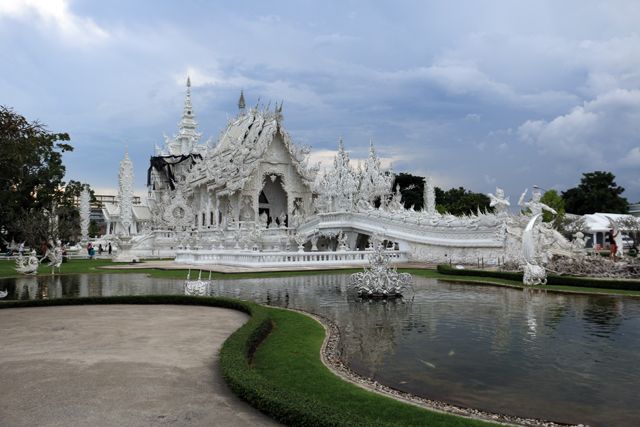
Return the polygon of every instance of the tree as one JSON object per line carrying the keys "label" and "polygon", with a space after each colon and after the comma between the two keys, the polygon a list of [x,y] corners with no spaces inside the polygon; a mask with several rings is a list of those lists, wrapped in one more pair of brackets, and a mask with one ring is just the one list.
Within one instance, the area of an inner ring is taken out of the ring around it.
{"label": "tree", "polygon": [[475,193],[465,189],[462,187],[449,189],[445,191],[437,187],[435,188],[436,200],[436,208],[441,213],[447,212],[457,216],[459,216],[477,212],[478,209],[482,211],[492,212],[493,208],[489,206],[490,200],[488,196],[482,193]]}
{"label": "tree", "polygon": [[52,223],[52,212],[63,184],[65,168],[62,162],[62,153],[73,150],[72,146],[66,143],[70,139],[67,133],[51,133],[37,121],[31,122],[11,109],[0,105],[0,189],[0,232],[6,240],[26,241],[29,246],[38,247],[42,240],[48,238]]}
{"label": "tree", "polygon": [[420,210],[423,206],[423,194],[425,181],[424,177],[414,175],[407,173],[400,173],[395,176],[395,178],[392,189],[394,192],[397,186],[399,186],[403,204],[404,204],[405,208],[409,208],[413,205],[415,210]]}
{"label": "tree", "polygon": [[588,173],[584,173],[579,185],[562,193],[566,211],[578,215],[591,214],[597,212],[628,213],[629,204],[626,198],[620,196],[624,192],[624,188],[619,186],[615,183],[615,177],[611,172],[595,171]]}
{"label": "tree", "polygon": [[[95,203],[96,199],[93,191],[87,184],[77,181],[72,180],[65,186],[64,191],[59,192],[58,196],[56,212],[58,223],[58,237],[65,242],[77,242],[80,238],[81,231],[80,228],[80,215],[78,207],[78,201],[85,186],[89,188],[90,198],[90,203]],[[92,235],[90,229],[89,234]]]}
{"label": "tree", "polygon": [[539,201],[554,209],[557,213],[557,215],[554,215],[547,211],[543,211],[543,222],[561,222],[565,215],[565,205],[564,201],[561,197],[556,190],[547,190],[543,195]]}

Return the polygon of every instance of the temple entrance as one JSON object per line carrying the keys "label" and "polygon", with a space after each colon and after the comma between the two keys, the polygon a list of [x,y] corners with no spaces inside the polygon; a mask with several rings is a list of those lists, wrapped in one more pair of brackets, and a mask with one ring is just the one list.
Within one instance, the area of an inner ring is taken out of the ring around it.
{"label": "temple entrance", "polygon": [[269,218],[269,227],[280,226],[287,226],[288,220],[288,210],[287,195],[284,189],[281,176],[277,175],[267,175],[264,186],[259,196],[259,213],[265,212]]}

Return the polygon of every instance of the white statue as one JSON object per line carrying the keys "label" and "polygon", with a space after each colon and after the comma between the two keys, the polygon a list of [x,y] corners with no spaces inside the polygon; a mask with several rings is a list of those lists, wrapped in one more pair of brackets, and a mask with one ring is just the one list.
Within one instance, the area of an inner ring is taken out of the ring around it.
{"label": "white statue", "polygon": [[584,255],[584,251],[586,246],[586,240],[583,233],[581,231],[577,231],[577,232],[573,234],[574,239],[571,243],[574,255],[575,255],[579,256]]}
{"label": "white statue", "polygon": [[39,261],[36,255],[36,251],[31,249],[31,254],[27,257],[23,257],[21,253],[16,260],[16,265],[15,267],[16,271],[22,274],[36,274],[39,266]]}
{"label": "white statue", "polygon": [[541,220],[541,213],[538,213],[530,219],[522,235],[522,251],[525,262],[524,266],[523,283],[526,285],[545,285],[547,280],[545,268],[539,264],[536,254],[536,245],[534,233],[536,228],[537,222]]}
{"label": "white statue", "polygon": [[542,195],[540,188],[534,186],[532,193],[531,201],[525,202],[524,199],[528,190],[529,189],[525,189],[518,201],[518,205],[526,209],[528,208],[530,212],[529,216],[531,217],[536,215],[542,213],[543,210],[549,212],[554,215],[558,214],[556,211],[544,203],[540,202]]}
{"label": "white statue", "polygon": [[49,261],[49,265],[52,269],[52,274],[54,274],[56,267],[60,273],[61,264],[63,260],[63,251],[60,240],[57,240],[55,246],[52,240],[50,240],[45,254],[42,259],[47,258]]}
{"label": "white statue", "polygon": [[285,228],[286,226],[286,220],[287,216],[285,212],[283,211],[278,218],[279,220],[279,227],[281,228]]}
{"label": "white statue", "polygon": [[493,207],[496,215],[503,216],[507,216],[509,212],[510,203],[508,197],[505,197],[504,191],[502,188],[496,187],[496,194],[489,193],[488,195],[490,199],[490,207]]}
{"label": "white statue", "polygon": [[259,216],[259,226],[264,229],[266,229],[268,225],[268,215],[263,211]]}
{"label": "white statue", "polygon": [[304,252],[304,245],[307,239],[306,238],[306,237],[301,234],[296,233],[294,236],[294,240],[296,243],[298,248],[298,252]]}
{"label": "white statue", "polygon": [[340,232],[337,237],[339,250],[342,251],[347,251],[348,249],[347,243],[348,239],[347,235],[342,232]]}

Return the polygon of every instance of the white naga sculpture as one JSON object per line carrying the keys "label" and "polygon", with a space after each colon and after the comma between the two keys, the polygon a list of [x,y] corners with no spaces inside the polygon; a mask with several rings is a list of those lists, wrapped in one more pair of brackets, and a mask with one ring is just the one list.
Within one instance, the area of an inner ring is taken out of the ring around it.
{"label": "white naga sculpture", "polygon": [[547,281],[545,268],[539,263],[536,254],[536,230],[537,224],[541,219],[541,213],[536,213],[529,221],[522,234],[522,251],[525,262],[523,269],[523,283],[526,285],[545,285]]}
{"label": "white naga sculpture", "polygon": [[87,242],[89,237],[88,233],[90,222],[90,194],[87,186],[83,186],[82,192],[81,192],[79,200],[79,204],[81,231],[81,242]]}

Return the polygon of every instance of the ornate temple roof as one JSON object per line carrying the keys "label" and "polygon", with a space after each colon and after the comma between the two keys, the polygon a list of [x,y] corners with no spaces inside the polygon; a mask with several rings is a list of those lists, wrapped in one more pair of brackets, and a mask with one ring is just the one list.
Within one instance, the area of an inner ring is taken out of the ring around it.
{"label": "ornate temple roof", "polygon": [[309,152],[309,148],[295,145],[288,134],[282,126],[282,103],[273,110],[253,108],[245,114],[241,113],[229,122],[226,128],[221,134],[217,145],[212,148],[208,148],[202,162],[198,162],[191,171],[188,181],[192,182],[205,180],[208,186],[220,189],[231,194],[243,188],[246,182],[251,176],[275,138],[279,136],[287,151],[290,155],[295,168],[307,185],[311,186],[315,177],[315,170],[307,165],[307,159]]}

